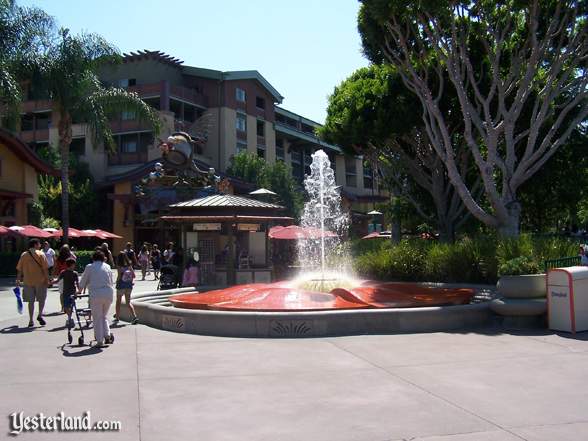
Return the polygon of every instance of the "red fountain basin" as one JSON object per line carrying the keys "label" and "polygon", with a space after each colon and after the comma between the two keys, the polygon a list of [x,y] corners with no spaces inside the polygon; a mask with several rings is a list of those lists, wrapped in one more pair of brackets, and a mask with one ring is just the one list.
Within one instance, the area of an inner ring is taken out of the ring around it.
{"label": "red fountain basin", "polygon": [[359,286],[348,289],[344,288],[336,288],[326,293],[300,289],[291,286],[291,281],[268,284],[246,284],[202,293],[198,292],[172,295],[169,300],[175,308],[229,311],[262,311],[269,312],[339,310],[381,308],[404,308],[434,306],[461,305],[470,303],[475,291],[469,288],[442,288],[426,286],[414,283],[391,283],[363,282]]}

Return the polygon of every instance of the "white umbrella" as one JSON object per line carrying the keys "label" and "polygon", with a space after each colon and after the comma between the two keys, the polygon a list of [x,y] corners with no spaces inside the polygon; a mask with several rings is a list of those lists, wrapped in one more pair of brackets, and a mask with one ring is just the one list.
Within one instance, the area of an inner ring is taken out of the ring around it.
{"label": "white umbrella", "polygon": [[270,190],[264,188],[260,188],[260,189],[253,191],[248,194],[253,195],[258,195],[267,194],[272,195],[276,195],[278,194]]}
{"label": "white umbrella", "polygon": [[58,231],[58,229],[53,228],[49,227],[47,228],[43,228],[43,232],[44,231],[51,233],[54,233]]}
{"label": "white umbrella", "polygon": [[373,210],[367,213],[369,215],[382,215],[382,213],[376,210]]}

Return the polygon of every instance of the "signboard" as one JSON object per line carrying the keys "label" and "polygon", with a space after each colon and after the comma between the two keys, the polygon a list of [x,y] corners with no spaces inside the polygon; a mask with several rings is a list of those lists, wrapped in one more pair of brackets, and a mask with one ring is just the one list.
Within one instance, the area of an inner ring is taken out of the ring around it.
{"label": "signboard", "polygon": [[193,226],[193,230],[196,231],[220,231],[221,229],[221,223],[194,223]]}
{"label": "signboard", "polygon": [[260,224],[244,224],[240,223],[239,225],[238,223],[238,230],[241,231],[258,231],[260,227]]}

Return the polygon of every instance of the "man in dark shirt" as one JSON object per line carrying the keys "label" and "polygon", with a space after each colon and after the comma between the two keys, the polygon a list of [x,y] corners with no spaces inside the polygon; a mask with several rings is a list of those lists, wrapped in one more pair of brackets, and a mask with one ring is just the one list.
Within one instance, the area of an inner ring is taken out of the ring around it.
{"label": "man in dark shirt", "polygon": [[74,299],[73,298],[79,290],[79,278],[78,274],[75,270],[76,260],[70,257],[66,261],[67,269],[61,272],[58,279],[62,284],[62,302],[64,306],[64,309],[68,317],[66,321],[66,327],[73,328],[75,324],[71,316]]}
{"label": "man in dark shirt", "polygon": [[129,242],[127,242],[125,250],[125,253],[131,262],[134,268],[135,267],[136,267],[138,263],[135,251],[132,248],[132,244]]}

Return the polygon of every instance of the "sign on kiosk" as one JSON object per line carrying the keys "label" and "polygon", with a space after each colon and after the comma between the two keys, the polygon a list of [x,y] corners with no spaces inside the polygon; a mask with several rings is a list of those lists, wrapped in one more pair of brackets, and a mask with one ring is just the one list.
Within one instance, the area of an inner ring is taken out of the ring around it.
{"label": "sign on kiosk", "polygon": [[547,274],[547,291],[549,328],[553,330],[564,331],[573,333],[588,330],[588,267],[582,266],[574,266],[574,267],[550,269]]}

